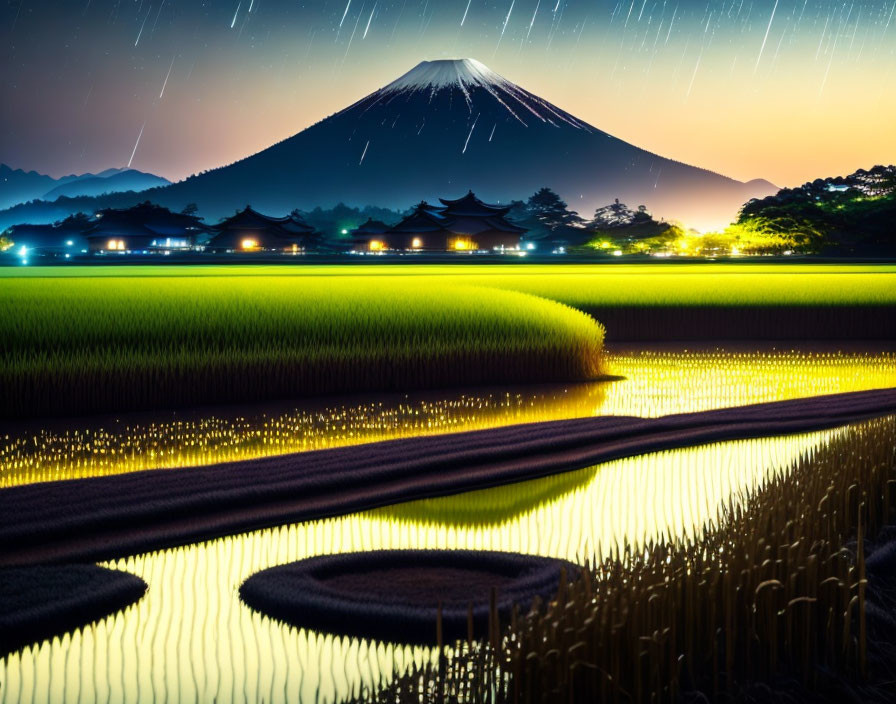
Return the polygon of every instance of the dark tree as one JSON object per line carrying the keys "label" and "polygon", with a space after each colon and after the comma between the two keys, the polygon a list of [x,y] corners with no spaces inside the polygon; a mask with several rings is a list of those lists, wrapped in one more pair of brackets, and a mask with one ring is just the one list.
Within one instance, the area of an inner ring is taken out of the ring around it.
{"label": "dark tree", "polygon": [[199,209],[196,203],[189,203],[181,210],[181,214],[192,216],[195,216]]}
{"label": "dark tree", "polygon": [[561,234],[570,228],[582,228],[584,221],[577,212],[570,210],[565,202],[551,188],[543,187],[529,198],[526,204],[527,209],[531,217],[538,221],[544,229],[554,234]]}
{"label": "dark tree", "polygon": [[631,209],[624,203],[620,203],[619,199],[615,199],[614,203],[596,209],[592,221],[588,224],[592,229],[599,230],[642,224],[646,224],[654,222],[645,205],[639,205],[636,211]]}

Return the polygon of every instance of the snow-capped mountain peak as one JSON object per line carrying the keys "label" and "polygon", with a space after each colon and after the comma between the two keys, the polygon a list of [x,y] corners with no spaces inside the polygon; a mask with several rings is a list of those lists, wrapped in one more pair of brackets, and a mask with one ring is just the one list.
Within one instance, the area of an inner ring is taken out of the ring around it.
{"label": "snow-capped mountain peak", "polygon": [[474,112],[474,94],[478,92],[488,93],[513,119],[526,126],[535,121],[556,126],[565,125],[590,131],[587,125],[540,98],[524,90],[475,59],[466,58],[423,61],[408,72],[364,100],[376,104],[383,100],[389,101],[396,97],[407,96],[410,100],[414,95],[422,93],[432,100],[436,94],[458,90],[462,95],[472,116]]}
{"label": "snow-capped mountain peak", "polygon": [[509,82],[480,62],[473,58],[424,61],[385,87],[385,92],[428,90],[433,91],[451,87],[467,88],[472,87],[505,87]]}

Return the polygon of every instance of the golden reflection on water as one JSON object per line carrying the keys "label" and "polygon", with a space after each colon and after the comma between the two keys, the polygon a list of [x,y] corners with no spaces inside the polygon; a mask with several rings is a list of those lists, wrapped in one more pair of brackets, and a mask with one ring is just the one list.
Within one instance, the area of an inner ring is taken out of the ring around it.
{"label": "golden reflection on water", "polygon": [[654,416],[831,393],[896,386],[896,355],[892,353],[831,352],[811,353],[785,350],[757,352],[696,351],[657,351],[609,353],[611,372],[626,377],[622,381],[516,388],[511,391],[424,392],[379,397],[374,400],[297,402],[273,410],[271,406],[239,416],[221,413],[155,414],[150,420],[88,421],[66,427],[15,430],[0,437],[0,487],[40,481],[104,475],[151,468],[190,466],[411,436],[472,430],[519,423],[601,415]]}
{"label": "golden reflection on water", "polygon": [[0,702],[219,702],[325,702],[389,680],[393,673],[433,655],[429,650],[317,634],[289,627],[255,613],[238,601],[237,586],[256,570],[323,553],[395,548],[456,548],[506,550],[579,560],[613,554],[626,542],[636,545],[661,535],[677,539],[693,538],[728,503],[827,443],[844,429],[778,438],[752,439],[663,452],[611,462],[566,475],[303,524],[294,524],[133,557],[109,565],[143,576],[149,585],[148,595],[130,608],[71,635],[35,646],[0,660]]}

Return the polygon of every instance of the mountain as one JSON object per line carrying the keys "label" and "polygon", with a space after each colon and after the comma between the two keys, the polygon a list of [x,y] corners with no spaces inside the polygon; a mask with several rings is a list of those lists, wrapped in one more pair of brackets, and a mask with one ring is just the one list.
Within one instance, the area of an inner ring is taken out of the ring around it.
{"label": "mountain", "polygon": [[[552,188],[585,216],[616,199],[647,206],[652,213],[697,227],[730,223],[743,202],[778,190],[766,181],[744,183],[647,152],[607,134],[507,80],[473,59],[425,61],[393,82],[335,114],[285,140],[240,161],[131,198],[134,202],[147,198],[176,210],[194,201],[208,223],[250,203],[262,212],[279,213],[343,203],[404,209],[423,198],[456,197],[471,189],[488,202],[525,198],[544,185]],[[128,205],[121,197],[97,200],[97,207]]]}
{"label": "mountain", "polygon": [[98,196],[103,194],[129,191],[140,192],[151,188],[171,184],[168,180],[150,173],[143,172],[133,169],[126,169],[118,170],[110,169],[94,176],[86,175],[73,181],[60,184],[42,196],[42,200],[54,200],[60,196],[76,197],[81,196]]}
{"label": "mountain", "polygon": [[141,191],[146,189],[171,184],[168,180],[158,176],[133,169],[107,169],[97,174],[68,175],[57,179],[37,172],[14,169],[4,164],[0,164],[0,208],[9,208],[21,203],[37,199],[53,201],[60,196],[96,196],[109,193],[128,191]]}

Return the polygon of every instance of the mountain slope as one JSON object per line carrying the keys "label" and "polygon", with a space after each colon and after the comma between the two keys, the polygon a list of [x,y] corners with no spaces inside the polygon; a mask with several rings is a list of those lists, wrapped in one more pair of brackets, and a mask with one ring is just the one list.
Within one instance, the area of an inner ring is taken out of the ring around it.
{"label": "mountain slope", "polygon": [[169,181],[161,177],[133,169],[107,169],[97,175],[89,173],[78,175],[73,174],[58,178],[36,172],[12,168],[4,164],[0,164],[0,208],[11,208],[18,204],[37,199],[54,200],[60,196],[93,196],[130,190],[139,191],[154,187],[168,185]]}
{"label": "mountain slope", "polygon": [[130,191],[140,192],[151,188],[168,185],[168,180],[150,173],[146,173],[133,169],[115,170],[109,169],[95,176],[87,176],[79,178],[75,181],[61,184],[44,194],[42,198],[46,200],[54,200],[61,196],[75,197],[80,196],[96,196],[110,193]]}
{"label": "mountain slope", "polygon": [[194,201],[207,221],[212,221],[250,203],[262,212],[283,213],[295,208],[328,207],[340,201],[350,204],[405,208],[419,200],[459,196],[471,188],[489,202],[525,198],[544,185],[554,189],[585,216],[616,198],[634,204],[645,204],[658,216],[681,219],[689,225],[702,226],[731,222],[743,202],[778,190],[766,182],[742,183],[711,172],[686,165],[644,151],[595,128],[498,75],[475,60],[425,61],[393,82],[334,115],[265,150],[233,164],[140,195],[177,210]]}

